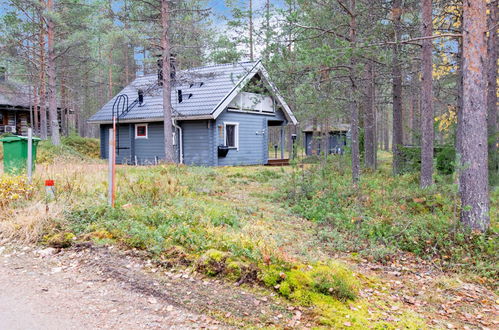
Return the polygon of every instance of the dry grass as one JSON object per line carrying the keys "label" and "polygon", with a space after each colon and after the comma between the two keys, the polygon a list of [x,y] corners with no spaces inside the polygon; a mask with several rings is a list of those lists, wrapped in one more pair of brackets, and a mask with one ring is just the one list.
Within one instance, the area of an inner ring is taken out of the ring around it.
{"label": "dry grass", "polygon": [[58,219],[61,219],[62,212],[62,208],[53,202],[48,204],[38,201],[33,203],[29,203],[24,207],[17,208],[14,210],[5,210],[0,213],[0,235],[3,239],[20,241],[26,243],[35,243],[41,240],[44,235],[55,227]]}

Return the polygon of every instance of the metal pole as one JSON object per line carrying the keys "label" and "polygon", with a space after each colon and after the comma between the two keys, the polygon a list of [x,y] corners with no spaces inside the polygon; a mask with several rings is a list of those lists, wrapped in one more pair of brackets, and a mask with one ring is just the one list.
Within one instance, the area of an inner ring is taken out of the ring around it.
{"label": "metal pole", "polygon": [[280,131],[280,143],[281,149],[280,151],[281,155],[281,159],[284,159],[284,151],[285,141],[284,128],[281,124]]}
{"label": "metal pole", "polygon": [[[115,129],[109,129],[109,133],[108,137],[109,141],[108,146],[109,151],[108,154],[108,201],[109,206],[114,207],[115,203],[115,189],[116,183],[115,185],[116,162],[116,133]],[[113,119],[113,127],[116,127],[115,122]]]}
{"label": "metal pole", "polygon": [[112,196],[113,192],[113,164],[114,160],[113,149],[113,135],[114,137],[113,128],[109,129],[108,138],[108,202],[109,206],[113,206],[113,200]]}
{"label": "metal pole", "polygon": [[32,134],[32,128],[28,128],[28,141],[27,160],[27,171],[28,183],[31,184],[32,180],[32,167],[33,163],[32,146],[33,139]]}

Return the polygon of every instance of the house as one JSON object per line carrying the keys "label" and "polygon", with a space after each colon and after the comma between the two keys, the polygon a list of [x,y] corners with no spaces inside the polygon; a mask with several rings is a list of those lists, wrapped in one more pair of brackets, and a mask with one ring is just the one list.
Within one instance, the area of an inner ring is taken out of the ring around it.
{"label": "house", "polygon": [[[0,67],[0,135],[6,133],[10,133],[21,136],[27,136],[29,127],[33,127],[34,116],[38,116],[39,122],[41,117],[39,106],[35,114],[34,111],[34,91],[32,86],[19,83],[6,78],[6,71],[4,67]],[[58,102],[57,107],[59,122],[61,119],[63,110]],[[66,126],[68,123],[68,115],[72,115],[72,111],[65,107],[64,112],[66,116]],[[47,110],[46,114],[48,123],[49,115]],[[48,102],[46,101],[45,107],[48,108]],[[48,131],[50,135],[50,125]],[[61,131],[63,129],[60,124]]]}
{"label": "house", "polygon": [[[267,164],[269,160],[268,135],[268,128],[275,125],[281,128],[281,149],[284,150],[284,127],[288,124],[297,125],[297,120],[271,80],[262,63],[259,61],[207,66],[178,71],[173,70],[171,99],[174,135],[172,136],[177,162],[193,165],[214,166]],[[101,155],[104,159],[108,157],[109,132],[112,125],[113,105],[120,95],[124,95],[130,100],[134,100],[119,112],[117,135],[117,164],[153,164],[164,159],[164,132],[162,88],[158,74],[139,77],[126,87],[90,118],[89,122],[100,125]],[[280,157],[285,158],[282,151]]]}
{"label": "house", "polygon": [[[347,145],[349,138],[350,124],[337,124],[335,125],[327,125],[327,127],[322,127],[325,125],[320,125],[314,128],[313,125],[307,125],[302,131],[304,134],[304,146],[306,154],[307,155],[321,154],[321,148],[326,148],[329,154],[343,154]],[[326,134],[321,132],[327,132],[327,136],[327,137],[324,141],[323,138]]]}
{"label": "house", "polygon": [[9,133],[26,136],[28,128],[31,124],[30,92],[28,86],[22,85],[6,79],[5,70],[4,68],[0,67],[0,134]]}

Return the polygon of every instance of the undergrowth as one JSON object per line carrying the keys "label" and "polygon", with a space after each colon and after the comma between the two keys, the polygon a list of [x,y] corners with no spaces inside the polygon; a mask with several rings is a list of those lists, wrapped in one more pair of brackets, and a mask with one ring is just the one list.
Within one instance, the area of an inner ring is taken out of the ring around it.
{"label": "undergrowth", "polygon": [[499,192],[496,188],[491,194],[491,229],[485,234],[471,232],[462,227],[459,221],[459,200],[456,187],[453,183],[452,177],[438,176],[435,185],[429,189],[421,190],[418,184],[418,174],[407,174],[396,177],[391,176],[385,161],[378,171],[363,173],[358,189],[352,185],[349,167],[342,156],[331,156],[328,161],[295,168],[280,191],[279,199],[285,198],[292,210],[310,220],[320,224],[317,234],[321,240],[331,248],[341,252],[358,253],[367,258],[378,261],[389,261],[400,251],[407,251],[428,259],[446,269],[464,270],[492,280],[499,275],[497,267],[498,258],[497,254],[498,232],[497,222],[499,210]]}
{"label": "undergrowth", "polygon": [[[260,285],[266,287],[295,305],[308,307],[316,316],[319,324],[341,327],[346,321],[362,329],[372,323],[382,328],[386,324],[382,311],[371,307],[359,293],[362,287],[379,287],[377,283],[354,272],[342,263],[305,260],[298,261],[286,255],[263,229],[261,221],[267,221],[259,208],[231,198],[231,194],[250,187],[256,187],[263,199],[267,194],[262,184],[278,183],[288,175],[283,169],[253,168],[234,168],[220,169],[178,166],[132,167],[119,167],[117,174],[117,199],[115,209],[107,205],[106,165],[88,165],[48,166],[44,173],[37,172],[33,187],[35,191],[30,197],[30,203],[43,206],[42,179],[48,177],[56,179],[57,200],[52,202],[63,207],[61,212],[52,204],[48,205],[50,211],[45,213],[53,216],[50,226],[46,223],[38,229],[38,238],[41,243],[59,248],[67,247],[79,241],[91,241],[95,244],[110,244],[147,251],[150,258],[160,265],[167,267],[177,266],[190,267],[207,276],[220,277],[239,284]],[[422,323],[413,313],[407,313],[397,322],[390,323],[399,325],[410,324],[410,328],[416,328]],[[11,206],[17,208],[17,212],[29,212],[25,203]],[[351,309],[352,303],[359,307]]]}

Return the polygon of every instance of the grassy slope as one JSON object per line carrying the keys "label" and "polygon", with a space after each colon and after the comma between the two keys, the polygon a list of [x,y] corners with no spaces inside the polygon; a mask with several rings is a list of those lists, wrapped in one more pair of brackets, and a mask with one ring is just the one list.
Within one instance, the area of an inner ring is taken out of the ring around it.
{"label": "grassy slope", "polygon": [[[340,247],[358,239],[362,245],[365,236],[346,235],[336,238],[324,234],[325,223],[303,219],[290,211],[304,213],[302,198],[297,195],[289,196],[290,190],[284,186],[302,189],[308,179],[306,173],[296,172],[292,176],[290,169],[271,169],[259,167],[204,168],[176,166],[141,167],[120,167],[118,171],[118,206],[113,211],[106,206],[106,166],[97,164],[59,164],[45,167],[36,179],[35,186],[40,188],[42,179],[55,178],[59,192],[58,202],[50,202],[48,215],[40,217],[42,191],[29,192],[26,197],[13,198],[7,208],[16,209],[24,216],[16,218],[19,223],[2,222],[2,231],[15,237],[35,240],[40,238],[48,244],[63,246],[72,242],[74,234],[79,240],[92,240],[99,244],[117,244],[149,251],[152,257],[169,264],[183,264],[211,276],[222,276],[231,281],[259,283],[289,299],[295,304],[311,307],[318,323],[336,327],[424,327],[424,322],[409,308],[393,298],[385,280],[356,271],[343,263],[331,260],[331,254],[347,250]],[[401,195],[398,185],[384,185],[389,178],[382,172],[368,177],[367,184],[380,175],[369,195],[377,195],[380,188],[389,191],[390,197]],[[334,175],[335,180],[347,190],[350,183],[343,183],[341,178],[348,175],[348,171],[344,171],[343,164]],[[368,203],[361,197],[362,209],[377,210],[380,202]],[[411,196],[416,183],[407,183],[400,189]],[[388,215],[399,215],[399,207],[391,207],[384,211]],[[19,227],[33,229],[19,233]],[[353,205],[347,196],[347,209]],[[361,224],[369,224],[364,219],[356,221]],[[315,189],[314,196],[324,194]],[[452,202],[444,198],[445,207]],[[334,228],[329,221],[326,229]],[[497,199],[493,211],[497,212]],[[309,199],[312,206],[315,197]],[[382,193],[381,201],[387,199]],[[323,209],[334,209],[323,205]],[[411,179],[404,177],[403,182]]]}

